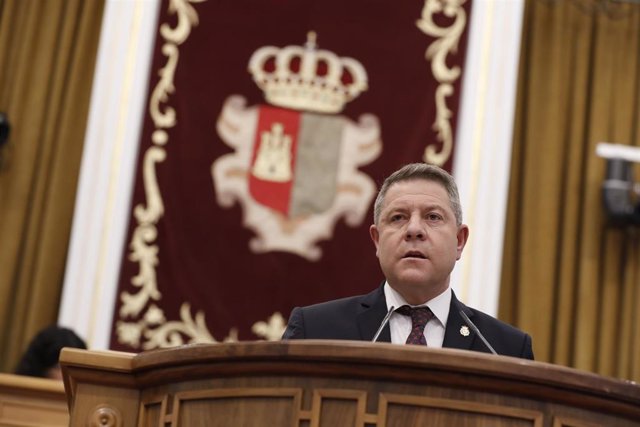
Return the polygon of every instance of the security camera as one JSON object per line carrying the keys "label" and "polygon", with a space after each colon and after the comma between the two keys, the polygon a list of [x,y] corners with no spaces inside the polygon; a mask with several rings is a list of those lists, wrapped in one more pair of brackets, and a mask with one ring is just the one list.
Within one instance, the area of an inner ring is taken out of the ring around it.
{"label": "security camera", "polygon": [[602,185],[603,202],[606,214],[611,222],[617,225],[640,225],[640,184],[634,182],[632,167],[634,163],[640,163],[640,148],[626,145],[606,143],[602,142],[596,146],[596,154],[607,160],[607,168],[606,177]]}

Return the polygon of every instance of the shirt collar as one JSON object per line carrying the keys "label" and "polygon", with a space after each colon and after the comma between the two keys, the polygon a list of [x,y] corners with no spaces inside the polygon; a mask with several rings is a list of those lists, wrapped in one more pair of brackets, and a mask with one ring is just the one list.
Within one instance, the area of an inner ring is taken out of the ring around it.
{"label": "shirt collar", "polygon": [[390,286],[388,282],[385,282],[384,291],[386,302],[387,310],[394,306],[394,310],[404,305],[409,305],[413,307],[426,306],[430,308],[434,315],[445,328],[449,313],[452,294],[451,288],[449,287],[439,295],[425,303],[414,306],[408,304],[404,298],[394,289]]}

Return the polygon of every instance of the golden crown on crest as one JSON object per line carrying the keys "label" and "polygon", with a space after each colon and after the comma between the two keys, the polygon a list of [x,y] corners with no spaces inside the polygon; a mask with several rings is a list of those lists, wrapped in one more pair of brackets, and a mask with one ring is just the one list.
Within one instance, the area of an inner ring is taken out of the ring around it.
{"label": "golden crown on crest", "polygon": [[257,85],[264,91],[266,99],[270,104],[293,109],[329,113],[338,113],[343,109],[345,104],[367,89],[367,74],[363,66],[354,58],[340,57],[329,51],[316,49],[316,32],[308,32],[306,46],[287,46],[281,49],[273,46],[265,46],[255,51],[250,59],[248,67]]}

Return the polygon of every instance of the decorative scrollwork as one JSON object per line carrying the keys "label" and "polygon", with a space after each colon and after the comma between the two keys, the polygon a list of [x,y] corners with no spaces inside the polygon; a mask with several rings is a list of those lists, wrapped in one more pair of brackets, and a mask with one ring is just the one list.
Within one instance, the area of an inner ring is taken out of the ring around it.
{"label": "decorative scrollwork", "polygon": [[177,24],[175,28],[171,28],[168,24],[164,23],[160,26],[160,32],[164,39],[176,45],[182,44],[189,36],[192,27],[198,25],[199,22],[197,12],[190,3],[201,3],[206,0],[170,0],[168,9],[171,14],[177,14]]}
{"label": "decorative scrollwork", "polygon": [[165,41],[162,47],[162,53],[168,59],[159,72],[160,79],[153,90],[150,98],[149,113],[156,128],[152,135],[153,145],[145,151],[143,166],[143,181],[146,199],[146,206],[142,203],[135,206],[134,217],[138,223],[131,237],[129,259],[139,264],[139,273],[131,279],[131,283],[140,290],[134,293],[124,292],[120,296],[122,303],[119,314],[121,319],[139,316],[146,309],[141,319],[135,322],[118,321],[116,331],[119,342],[136,348],[140,347],[142,338],[147,340],[141,345],[145,349],[183,344],[182,334],[191,337],[191,341],[208,342],[215,341],[206,328],[203,313],[197,313],[195,320],[191,318],[189,304],[183,304],[181,311],[181,322],[167,322],[163,310],[149,301],[159,301],[162,296],[158,289],[156,268],[158,264],[159,247],[155,243],[158,232],[156,225],[164,213],[164,206],[160,189],[157,180],[156,167],[166,159],[166,151],[164,147],[168,141],[168,135],[165,129],[174,127],[177,121],[175,108],[168,106],[169,96],[175,92],[174,78],[179,58],[179,46],[188,38],[192,27],[198,24],[198,15],[190,3],[198,3],[205,0],[170,0],[169,13],[177,15],[177,25],[173,29],[165,22],[160,27],[160,32]]}
{"label": "decorative scrollwork", "polygon": [[[122,302],[119,314],[121,319],[143,315],[136,321],[128,322],[123,320],[117,321],[116,332],[119,342],[135,348],[151,349],[161,347],[167,347],[197,342],[217,342],[207,328],[204,312],[198,312],[192,317],[189,303],[183,303],[180,309],[180,320],[167,321],[163,310],[151,301],[159,301],[163,296],[158,290],[156,268],[158,264],[159,247],[155,243],[158,233],[156,225],[164,213],[164,206],[160,189],[157,180],[156,167],[166,159],[166,151],[164,147],[168,142],[168,134],[165,129],[173,127],[177,124],[176,110],[168,104],[170,95],[175,92],[174,78],[179,58],[179,46],[188,38],[192,27],[198,24],[198,15],[190,3],[198,3],[205,0],[170,0],[169,7],[170,13],[177,14],[177,24],[174,29],[165,23],[160,26],[160,32],[165,41],[161,51],[167,60],[164,66],[159,70],[160,79],[153,90],[150,98],[149,113],[156,128],[152,135],[153,145],[145,151],[143,166],[143,179],[146,201],[146,206],[142,203],[135,206],[134,216],[138,224],[131,237],[129,259],[139,264],[139,273],[131,279],[131,283],[139,289],[137,293],[122,292],[120,297]],[[231,329],[228,335],[223,341],[238,341],[237,329]]]}
{"label": "decorative scrollwork", "polygon": [[280,340],[286,328],[286,322],[283,316],[279,312],[275,312],[267,321],[260,321],[255,323],[252,327],[252,332],[256,335],[261,337],[268,341],[275,341]]}
{"label": "decorative scrollwork", "polygon": [[148,302],[150,298],[157,301],[162,297],[157,288],[156,273],[155,268],[158,263],[157,255],[159,250],[158,246],[153,243],[157,236],[157,229],[155,224],[162,215],[164,211],[161,195],[155,175],[155,164],[164,160],[167,152],[160,148],[151,146],[146,152],[143,167],[144,185],[148,204],[146,209],[141,203],[134,208],[134,215],[139,224],[133,232],[130,247],[132,251],[129,256],[130,261],[139,263],[140,268],[138,274],[132,278],[131,283],[140,289],[139,293],[133,294],[122,292],[121,299],[123,303],[120,309],[120,315],[124,317],[129,316],[137,316]]}
{"label": "decorative scrollwork", "polygon": [[[440,151],[432,145],[428,145],[425,150],[424,161],[441,166],[448,160],[451,155],[453,144],[453,136],[451,122],[451,112],[446,103],[446,98],[454,93],[453,84],[459,77],[461,73],[460,66],[447,67],[446,60],[448,55],[457,51],[459,41],[466,25],[467,19],[463,5],[467,0],[425,0],[420,20],[416,24],[421,31],[428,35],[437,38],[428,47],[425,53],[426,60],[431,62],[431,69],[434,77],[439,84],[435,94],[436,110],[436,117],[433,126],[438,138],[443,143]],[[438,26],[434,20],[434,16],[442,13],[454,22],[450,25],[445,27]]]}
{"label": "decorative scrollwork", "polygon": [[[180,310],[180,321],[159,322],[160,324],[155,328],[146,328],[144,335],[147,340],[143,345],[144,350],[150,349],[176,346],[185,344],[184,336],[192,338],[186,343],[210,343],[217,342],[210,333],[205,322],[205,317],[203,312],[197,312],[194,319],[191,315],[190,305],[187,303],[183,303]],[[232,330],[225,341],[237,341],[237,331]],[[164,320],[163,314],[161,319]],[[150,323],[147,319],[144,320]]]}
{"label": "decorative scrollwork", "polygon": [[[157,348],[163,348],[177,346],[189,343],[213,343],[218,342],[210,333],[205,322],[204,312],[197,312],[194,319],[192,316],[189,303],[183,303],[180,310],[180,320],[167,322],[162,309],[153,304],[149,308],[142,319],[136,322],[118,322],[117,330],[120,341],[133,347],[140,347],[142,337],[146,338],[141,347],[146,350]],[[238,342],[238,329],[232,328],[222,342]],[[185,340],[184,336],[191,339]]]}
{"label": "decorative scrollwork", "polygon": [[152,92],[150,103],[150,114],[157,128],[167,128],[175,126],[176,122],[176,116],[175,109],[169,106],[166,107],[165,112],[161,111],[161,103],[168,103],[169,95],[175,92],[175,87],[173,81],[179,57],[179,51],[176,45],[168,43],[163,45],[162,52],[168,58],[166,64],[159,72],[160,80]]}

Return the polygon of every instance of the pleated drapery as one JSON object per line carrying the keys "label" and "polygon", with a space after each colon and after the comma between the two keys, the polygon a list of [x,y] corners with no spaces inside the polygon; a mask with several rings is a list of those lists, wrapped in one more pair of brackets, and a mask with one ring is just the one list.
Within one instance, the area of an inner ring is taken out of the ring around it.
{"label": "pleated drapery", "polygon": [[6,112],[12,125],[8,147],[4,147],[0,182],[0,370],[11,371],[30,340],[42,327],[55,323],[57,318],[87,116],[104,1],[66,0],[2,0],[0,4],[0,111]]}
{"label": "pleated drapery", "polygon": [[[520,69],[500,305],[500,317],[532,333],[536,359],[627,379],[640,381],[640,230],[632,227],[620,228],[609,225],[602,204],[601,189],[606,170],[606,161],[596,156],[596,145],[603,141],[640,147],[640,3],[577,0],[550,1],[526,1]],[[640,170],[636,169],[636,180],[640,181]]]}

